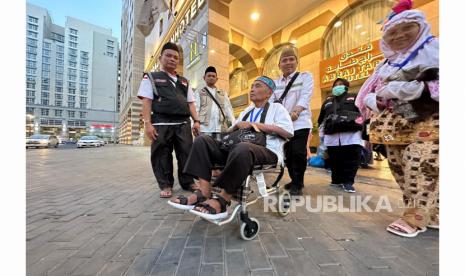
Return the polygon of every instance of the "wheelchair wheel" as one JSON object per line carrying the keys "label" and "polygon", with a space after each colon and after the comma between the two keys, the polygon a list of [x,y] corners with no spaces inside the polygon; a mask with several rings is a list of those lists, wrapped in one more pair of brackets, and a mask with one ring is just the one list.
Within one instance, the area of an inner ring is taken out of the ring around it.
{"label": "wheelchair wheel", "polygon": [[245,240],[250,240],[254,239],[257,235],[260,229],[260,225],[258,220],[254,218],[250,218],[251,222],[252,222],[250,227],[247,223],[243,222],[241,223],[240,230],[240,234],[242,239]]}
{"label": "wheelchair wheel", "polygon": [[278,204],[277,208],[279,215],[283,217],[288,215],[290,211],[291,203],[291,196],[288,190],[283,189],[278,195]]}

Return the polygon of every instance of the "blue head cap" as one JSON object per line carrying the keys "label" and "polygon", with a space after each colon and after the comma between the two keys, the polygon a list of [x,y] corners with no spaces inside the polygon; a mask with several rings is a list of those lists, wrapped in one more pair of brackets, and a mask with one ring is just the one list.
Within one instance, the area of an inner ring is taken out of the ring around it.
{"label": "blue head cap", "polygon": [[273,80],[266,76],[261,76],[256,79],[257,80],[262,82],[270,88],[272,92],[274,92],[276,88],[276,86]]}

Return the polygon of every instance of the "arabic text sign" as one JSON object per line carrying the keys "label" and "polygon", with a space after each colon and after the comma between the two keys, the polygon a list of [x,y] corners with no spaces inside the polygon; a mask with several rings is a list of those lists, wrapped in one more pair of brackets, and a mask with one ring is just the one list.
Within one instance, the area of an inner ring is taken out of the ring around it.
{"label": "arabic text sign", "polygon": [[379,62],[383,60],[384,57],[379,48],[379,40],[378,40],[351,50],[331,58],[320,62],[320,72],[321,88],[331,87],[335,79],[340,78],[344,78],[351,82],[353,81],[365,79],[369,77]]}

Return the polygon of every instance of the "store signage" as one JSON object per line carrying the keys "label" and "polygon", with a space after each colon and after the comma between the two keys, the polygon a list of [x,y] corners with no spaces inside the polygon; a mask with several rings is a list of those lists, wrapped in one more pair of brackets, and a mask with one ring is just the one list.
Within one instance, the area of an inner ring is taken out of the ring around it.
{"label": "store signage", "polygon": [[366,79],[371,75],[378,63],[384,59],[384,57],[379,47],[379,40],[378,40],[351,50],[326,60],[320,61],[320,72],[321,88],[326,88],[331,87],[335,79],[340,78],[346,78],[349,82]]}
{"label": "store signage", "polygon": [[240,107],[248,104],[249,95],[248,93],[230,99],[231,104],[233,108]]}
{"label": "store signage", "polygon": [[114,126],[111,124],[91,124],[91,127],[94,128],[111,128]]}
{"label": "store signage", "polygon": [[183,18],[179,21],[174,33],[173,34],[170,40],[172,42],[176,43],[179,39],[181,35],[185,32],[186,28],[186,26],[190,24],[196,17],[201,9],[205,4],[207,0],[194,0],[186,13]]}

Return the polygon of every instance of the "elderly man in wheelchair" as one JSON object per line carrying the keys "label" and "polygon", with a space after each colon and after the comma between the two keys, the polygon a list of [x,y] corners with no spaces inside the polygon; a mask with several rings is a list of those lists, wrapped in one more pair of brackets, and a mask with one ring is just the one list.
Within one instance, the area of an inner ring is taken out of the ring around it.
{"label": "elderly man in wheelchair", "polygon": [[[279,181],[284,171],[283,165],[283,146],[287,138],[293,137],[293,125],[290,115],[280,103],[269,103],[268,100],[275,88],[274,81],[264,76],[258,78],[253,82],[250,93],[250,100],[254,103],[241,113],[235,125],[230,128],[231,132],[225,135],[221,141],[217,141],[208,136],[200,136],[195,139],[185,167],[183,172],[193,176],[198,179],[199,189],[194,191],[192,195],[186,196],[182,195],[168,202],[173,207],[184,210],[188,210],[194,214],[219,225],[230,222],[237,211],[241,208],[241,219],[243,223],[241,230],[241,236],[245,239],[253,239],[258,232],[259,224],[255,219],[249,218],[246,209],[247,203],[244,187],[248,189],[250,179],[267,168],[280,169],[278,178],[272,188],[265,187],[270,193],[279,192]],[[229,215],[227,209],[234,196],[239,194],[239,208],[235,208],[229,219],[225,220]],[[222,170],[218,177],[212,181],[212,170],[217,168],[217,165],[222,165]],[[212,195],[212,185],[220,189],[217,194]]]}

